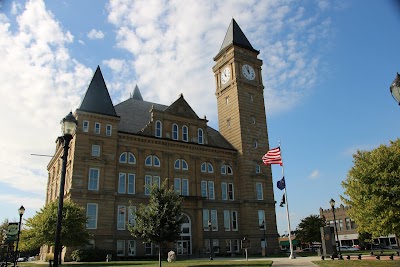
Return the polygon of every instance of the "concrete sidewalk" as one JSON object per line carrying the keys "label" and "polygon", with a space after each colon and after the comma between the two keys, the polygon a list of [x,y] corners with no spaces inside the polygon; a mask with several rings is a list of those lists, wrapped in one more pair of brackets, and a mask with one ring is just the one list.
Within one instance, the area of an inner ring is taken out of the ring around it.
{"label": "concrete sidewalk", "polygon": [[318,256],[313,256],[311,257],[298,257],[294,259],[284,258],[268,258],[268,259],[273,261],[273,267],[289,267],[293,266],[310,267],[314,267],[318,265],[313,264],[312,261],[318,261],[322,259]]}

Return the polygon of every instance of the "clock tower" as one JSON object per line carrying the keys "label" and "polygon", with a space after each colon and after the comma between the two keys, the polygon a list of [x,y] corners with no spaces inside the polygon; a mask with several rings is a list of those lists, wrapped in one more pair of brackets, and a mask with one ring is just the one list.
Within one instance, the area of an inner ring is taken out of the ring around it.
{"label": "clock tower", "polygon": [[235,178],[235,195],[240,204],[239,217],[239,230],[241,235],[253,242],[252,248],[260,243],[264,253],[270,253],[279,247],[276,223],[275,204],[271,168],[262,164],[262,157],[269,149],[268,135],[264,102],[262,76],[261,72],[262,60],[258,59],[258,52],[250,43],[234,19],[232,19],[219,52],[214,59],[216,63],[213,69],[215,76],[218,112],[219,132],[238,150],[237,171]]}

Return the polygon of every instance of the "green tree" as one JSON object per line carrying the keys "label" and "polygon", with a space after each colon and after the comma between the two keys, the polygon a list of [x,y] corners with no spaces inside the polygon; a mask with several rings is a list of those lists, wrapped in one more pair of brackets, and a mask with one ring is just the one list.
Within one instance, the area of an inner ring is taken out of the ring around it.
{"label": "green tree", "polygon": [[[21,232],[20,243],[21,251],[26,251],[34,249],[44,245],[53,246],[55,237],[58,206],[58,200],[49,203],[45,206],[32,217],[27,219],[25,223],[25,229]],[[64,201],[62,216],[63,216],[61,234],[61,242],[62,246],[73,246],[71,247],[87,244],[91,234],[86,229],[86,223],[87,219],[85,215],[83,207],[69,200]]]}
{"label": "green tree", "polygon": [[3,223],[0,224],[0,244],[4,243],[8,229],[8,225],[9,221],[8,219],[4,219]]}
{"label": "green tree", "polygon": [[143,239],[144,242],[158,244],[159,248],[159,266],[161,267],[161,253],[164,242],[175,242],[180,237],[181,229],[181,221],[182,217],[181,212],[181,204],[182,200],[178,193],[171,188],[167,188],[167,178],[162,184],[160,188],[156,185],[153,185],[150,189],[150,199],[148,205],[140,204],[140,205],[135,213],[135,222],[132,226],[128,224],[128,229],[134,237]]}
{"label": "green tree", "polygon": [[307,217],[303,219],[302,219],[296,229],[296,239],[300,240],[301,242],[308,243],[311,245],[313,242],[321,242],[321,238],[320,227],[326,226],[325,225],[325,219],[321,218],[317,215],[311,215]]}
{"label": "green tree", "polygon": [[344,203],[350,207],[348,215],[354,219],[358,228],[358,232],[366,232],[372,234],[372,237],[378,237],[382,235],[395,234],[397,237],[400,233],[400,139],[390,142],[390,145],[381,145],[377,148],[370,151],[358,151],[353,156],[353,162],[354,166],[349,170],[346,180],[342,182],[346,197],[341,197]]}

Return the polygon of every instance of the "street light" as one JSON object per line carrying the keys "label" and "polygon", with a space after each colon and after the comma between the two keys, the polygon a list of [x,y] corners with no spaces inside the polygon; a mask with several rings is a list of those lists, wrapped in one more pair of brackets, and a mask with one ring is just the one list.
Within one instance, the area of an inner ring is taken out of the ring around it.
{"label": "street light", "polygon": [[267,249],[266,244],[266,232],[265,221],[263,220],[260,226],[261,227],[259,228],[264,230],[264,237],[263,235],[264,239],[264,256],[268,255],[266,253],[266,247]]}
{"label": "street light", "polygon": [[392,95],[396,102],[400,105],[400,74],[398,73],[397,73],[395,78],[390,87],[390,91]]}
{"label": "street light", "polygon": [[20,234],[21,227],[22,217],[25,211],[25,209],[21,204],[21,206],[18,210],[19,216],[20,216],[18,229],[17,240],[16,248],[14,258],[14,267],[16,266],[16,264],[18,257],[18,246],[19,242]]}
{"label": "street light", "polygon": [[341,253],[340,246],[340,242],[339,240],[337,227],[335,213],[335,202],[332,198],[330,201],[330,204],[332,208],[334,220],[335,231],[336,233],[337,244],[339,252],[339,259],[341,259],[342,258]]}
{"label": "street light", "polygon": [[63,202],[66,170],[67,161],[69,146],[69,144],[73,137],[75,133],[76,127],[78,123],[71,111],[66,117],[62,119],[61,124],[61,128],[63,136],[64,144],[63,149],[64,147],[64,152],[62,157],[63,161],[61,174],[58,209],[56,231],[55,237],[54,254],[54,267],[58,267],[59,263],[58,258],[59,260],[59,254],[61,251],[61,244],[60,240],[62,219]]}
{"label": "street light", "polygon": [[208,259],[213,260],[212,254],[213,248],[212,240],[211,235],[212,228],[212,224],[210,220],[208,220],[208,224],[210,235],[209,233],[210,237],[210,258]]}

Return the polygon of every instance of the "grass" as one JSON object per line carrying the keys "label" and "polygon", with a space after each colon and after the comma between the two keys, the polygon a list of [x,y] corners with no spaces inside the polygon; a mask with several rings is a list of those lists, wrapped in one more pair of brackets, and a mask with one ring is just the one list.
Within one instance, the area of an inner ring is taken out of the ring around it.
{"label": "grass", "polygon": [[[259,267],[272,267],[272,261],[268,260],[261,260],[253,261],[239,260],[241,261],[233,260],[212,260],[214,261],[206,260],[179,260],[181,261],[171,262],[171,263],[164,261],[162,262],[162,266],[169,267],[202,267],[206,266],[211,267],[225,266],[236,267],[248,266]],[[60,266],[80,267],[97,266],[113,267],[111,266],[122,267],[159,267],[159,261],[116,261],[114,262],[109,262],[81,263],[64,263]],[[22,267],[32,267],[49,266],[48,262],[43,262],[43,264],[31,263],[27,262],[17,264]]]}
{"label": "grass", "polygon": [[318,261],[312,262],[321,267],[336,267],[340,266],[353,267],[368,267],[372,266],[383,267],[396,267],[400,266],[400,262],[398,261],[390,261],[384,260],[386,261],[373,260],[347,261],[348,260],[338,261],[339,260],[331,261],[326,260],[324,261]]}

